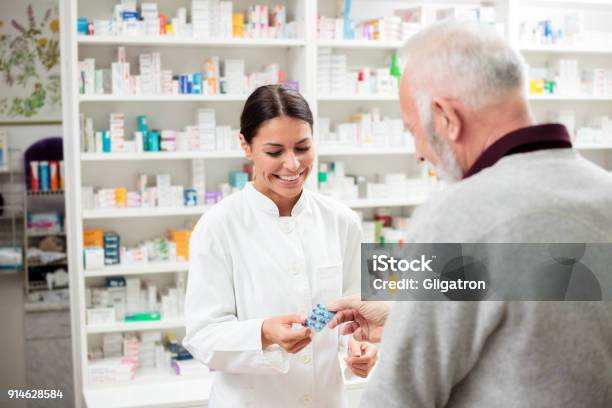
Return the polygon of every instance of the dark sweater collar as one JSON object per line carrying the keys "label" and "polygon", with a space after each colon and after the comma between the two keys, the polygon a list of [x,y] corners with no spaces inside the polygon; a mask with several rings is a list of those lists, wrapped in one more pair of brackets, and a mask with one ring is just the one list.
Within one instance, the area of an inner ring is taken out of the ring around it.
{"label": "dark sweater collar", "polygon": [[544,124],[542,125],[530,126],[513,131],[505,135],[490,146],[484,151],[466,173],[464,179],[469,177],[488,167],[492,166],[503,157],[509,155],[517,153],[524,153],[547,149],[562,148],[572,148],[571,140],[566,128],[562,125],[558,124]]}

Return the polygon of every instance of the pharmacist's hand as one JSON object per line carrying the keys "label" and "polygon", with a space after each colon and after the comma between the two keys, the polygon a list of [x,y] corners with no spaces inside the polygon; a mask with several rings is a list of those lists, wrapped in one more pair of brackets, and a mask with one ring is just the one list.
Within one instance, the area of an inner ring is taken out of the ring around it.
{"label": "pharmacist's hand", "polygon": [[356,376],[363,378],[367,377],[377,361],[378,355],[378,348],[373,344],[366,342],[359,342],[351,337],[348,344],[348,351],[347,356],[345,359],[347,365]]}
{"label": "pharmacist's hand", "polygon": [[354,295],[341,298],[331,302],[326,306],[329,310],[337,312],[328,324],[331,329],[335,328],[338,324],[347,323],[340,329],[341,335],[352,334],[357,341],[380,342],[381,336],[384,326],[386,320],[390,310],[390,306],[388,302],[371,301],[361,301],[359,295]]}
{"label": "pharmacist's hand", "polygon": [[274,317],[264,320],[261,329],[262,348],[265,348],[273,344],[277,344],[289,353],[298,353],[311,342],[313,335],[312,331],[308,328],[304,327],[297,329],[292,329],[292,325],[296,323],[301,325],[305,322],[305,317],[300,315],[285,315]]}

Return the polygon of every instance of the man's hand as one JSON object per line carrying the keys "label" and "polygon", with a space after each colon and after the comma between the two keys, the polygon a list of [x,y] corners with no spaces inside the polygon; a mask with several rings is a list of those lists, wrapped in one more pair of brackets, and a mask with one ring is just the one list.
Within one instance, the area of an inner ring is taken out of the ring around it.
{"label": "man's hand", "polygon": [[356,376],[363,378],[367,377],[377,361],[378,355],[378,348],[373,344],[366,342],[359,342],[351,337],[348,344],[348,354],[345,360],[347,365]]}
{"label": "man's hand", "polygon": [[337,313],[328,324],[331,329],[342,323],[348,323],[341,328],[340,332],[344,335],[352,333],[355,339],[359,341],[380,342],[383,327],[389,313],[390,307],[387,302],[369,301],[367,302],[361,301],[359,296],[355,295],[338,299],[329,303],[326,307],[331,311],[336,311]]}

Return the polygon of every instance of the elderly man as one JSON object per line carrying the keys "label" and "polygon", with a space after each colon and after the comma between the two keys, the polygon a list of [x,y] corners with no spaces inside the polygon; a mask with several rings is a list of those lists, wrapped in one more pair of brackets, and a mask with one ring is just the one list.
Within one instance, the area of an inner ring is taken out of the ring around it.
{"label": "elderly man", "polygon": [[[444,22],[431,27],[411,39],[405,47],[406,68],[401,78],[400,101],[404,121],[415,137],[418,158],[432,162],[452,183],[444,192],[414,213],[409,232],[411,242],[612,242],[612,175],[581,157],[572,147],[566,128],[557,124],[535,125],[526,100],[525,71],[522,59],[492,28],[472,23]],[[602,302],[397,302],[387,319],[387,305],[345,298],[329,304],[330,309],[340,311],[329,326],[349,321],[342,332],[353,332],[356,338],[378,340],[384,321],[380,362],[363,397],[362,407],[612,407],[612,305]]]}

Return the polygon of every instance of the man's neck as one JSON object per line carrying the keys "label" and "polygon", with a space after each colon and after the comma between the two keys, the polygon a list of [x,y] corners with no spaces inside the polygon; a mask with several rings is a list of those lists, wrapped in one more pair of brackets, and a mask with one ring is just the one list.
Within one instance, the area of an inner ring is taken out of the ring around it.
{"label": "man's neck", "polygon": [[477,116],[485,119],[472,128],[474,133],[471,137],[475,142],[465,170],[470,168],[485,150],[506,135],[516,130],[535,125],[535,121],[529,111],[523,99],[522,98],[512,103],[508,103],[488,109],[484,112],[480,112]]}

